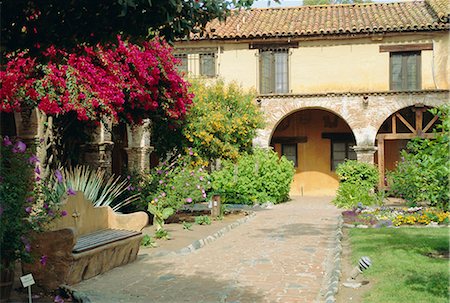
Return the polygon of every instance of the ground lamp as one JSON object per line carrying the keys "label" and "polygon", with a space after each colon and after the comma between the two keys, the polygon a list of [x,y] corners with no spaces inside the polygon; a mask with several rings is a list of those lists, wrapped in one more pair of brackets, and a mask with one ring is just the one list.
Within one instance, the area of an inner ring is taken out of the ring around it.
{"label": "ground lamp", "polygon": [[348,277],[347,281],[342,284],[346,287],[353,288],[357,288],[361,287],[362,283],[358,282],[356,282],[356,277],[371,266],[372,263],[369,257],[365,256],[364,256],[360,258],[360,259],[357,266],[353,269],[351,273],[349,279]]}

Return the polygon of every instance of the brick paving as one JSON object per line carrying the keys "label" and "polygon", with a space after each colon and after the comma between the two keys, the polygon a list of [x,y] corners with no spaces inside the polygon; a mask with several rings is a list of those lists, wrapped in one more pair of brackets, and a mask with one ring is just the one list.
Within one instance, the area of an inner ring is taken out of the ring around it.
{"label": "brick paving", "polygon": [[336,227],[339,211],[329,203],[332,198],[324,197],[294,197],[293,201],[275,206],[271,209],[259,211],[254,218],[227,233],[216,241],[187,255],[169,255],[157,258],[141,255],[137,261],[76,285],[75,289],[86,293],[93,303],[108,302],[166,302],[170,303],[187,302],[233,302],[237,303],[252,302],[323,302],[320,292],[323,285],[325,272],[325,261],[332,247],[333,233]]}

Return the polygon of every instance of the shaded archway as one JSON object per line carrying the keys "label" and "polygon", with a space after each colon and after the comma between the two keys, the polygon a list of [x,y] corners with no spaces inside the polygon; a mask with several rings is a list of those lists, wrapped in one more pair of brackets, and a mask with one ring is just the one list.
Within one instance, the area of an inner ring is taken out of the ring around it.
{"label": "shaded archway", "polygon": [[379,129],[376,137],[377,151],[375,157],[375,161],[378,165],[380,175],[379,188],[385,188],[385,174],[386,170],[394,170],[400,158],[400,154],[410,140],[417,137],[426,138],[434,138],[433,130],[439,119],[429,111],[429,107],[419,104],[415,104],[417,105],[404,108],[396,112],[386,119]]}
{"label": "shaded archway", "polygon": [[291,194],[298,195],[334,195],[338,186],[338,181],[335,171],[337,165],[345,161],[345,159],[356,159],[356,154],[353,150],[356,141],[353,133],[347,122],[336,114],[327,110],[315,108],[308,108],[293,112],[284,117],[277,125],[272,133],[270,144],[279,155],[284,155],[290,160],[294,162],[296,171],[291,189]]}

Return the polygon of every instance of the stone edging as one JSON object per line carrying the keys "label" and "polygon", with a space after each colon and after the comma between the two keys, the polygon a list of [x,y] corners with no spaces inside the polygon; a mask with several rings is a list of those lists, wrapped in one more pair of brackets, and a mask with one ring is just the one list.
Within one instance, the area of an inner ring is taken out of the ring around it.
{"label": "stone edging", "polygon": [[328,303],[333,303],[336,301],[335,296],[337,294],[339,286],[339,281],[341,273],[342,242],[343,234],[342,230],[343,224],[343,218],[341,214],[338,218],[338,221],[334,235],[334,239],[331,247],[333,247],[327,258],[326,265],[326,275],[324,284],[321,291],[321,297],[323,298],[323,302]]}
{"label": "stone edging", "polygon": [[252,211],[248,211],[249,213],[248,215],[222,228],[218,231],[213,234],[201,239],[195,241],[189,245],[176,251],[172,252],[167,251],[163,251],[150,255],[150,257],[160,257],[170,255],[185,255],[193,252],[215,241],[226,233],[248,221],[256,215],[256,212]]}

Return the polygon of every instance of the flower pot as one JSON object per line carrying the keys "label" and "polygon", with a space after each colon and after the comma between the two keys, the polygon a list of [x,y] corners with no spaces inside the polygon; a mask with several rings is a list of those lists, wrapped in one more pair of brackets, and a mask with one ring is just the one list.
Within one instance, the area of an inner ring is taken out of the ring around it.
{"label": "flower pot", "polygon": [[14,267],[5,267],[7,268],[2,268],[0,272],[0,302],[2,303],[7,302],[10,297],[11,291],[13,287],[14,277]]}

